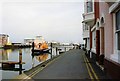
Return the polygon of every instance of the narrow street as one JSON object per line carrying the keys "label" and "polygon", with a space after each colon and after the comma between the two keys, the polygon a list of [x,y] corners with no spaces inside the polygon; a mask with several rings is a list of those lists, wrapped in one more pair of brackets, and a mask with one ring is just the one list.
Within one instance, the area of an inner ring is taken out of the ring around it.
{"label": "narrow street", "polygon": [[0,71],[1,75],[0,80],[5,80],[18,81],[18,80],[26,81],[33,80],[31,81],[48,80],[54,80],[52,79],[59,80],[59,79],[66,80],[70,80],[105,81],[120,81],[120,0],[1,0],[0,3],[0,44]]}
{"label": "narrow street", "polygon": [[89,80],[94,79],[98,80],[99,79],[107,79],[105,75],[97,66],[98,65],[96,65],[91,62],[89,62],[89,61],[85,55],[85,52],[83,50],[75,49],[73,50],[69,50],[71,51],[66,52],[59,57],[53,61],[46,65],[45,66],[42,70],[39,71],[34,73],[30,76],[28,74],[29,78],[28,79],[36,80],[37,79],[78,79],[87,80],[87,79]]}

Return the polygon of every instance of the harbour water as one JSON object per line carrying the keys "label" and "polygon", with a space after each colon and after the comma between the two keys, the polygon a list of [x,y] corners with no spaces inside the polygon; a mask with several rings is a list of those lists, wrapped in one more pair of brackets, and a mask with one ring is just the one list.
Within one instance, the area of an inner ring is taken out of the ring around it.
{"label": "harbour water", "polygon": [[[22,64],[22,74],[25,70],[26,71],[32,68],[45,61],[49,59],[51,59],[51,55],[54,57],[54,56],[59,55],[59,51],[56,52],[56,48],[52,48],[52,54],[45,54],[40,55],[36,56],[33,57],[32,55],[31,48],[23,48],[22,51],[22,61],[26,63],[24,64]],[[5,49],[0,49],[0,61],[12,61],[19,62],[19,50],[21,49],[13,49],[15,50],[10,49],[4,50]],[[2,79],[10,79],[14,78],[21,73],[20,72],[19,70],[7,70],[9,69],[5,70],[1,68],[3,67],[0,65],[0,72],[2,72]],[[66,50],[67,51],[70,49],[72,49],[72,47],[69,47],[65,48],[61,48],[63,52],[64,51]],[[15,65],[15,68],[19,68],[19,65]]]}

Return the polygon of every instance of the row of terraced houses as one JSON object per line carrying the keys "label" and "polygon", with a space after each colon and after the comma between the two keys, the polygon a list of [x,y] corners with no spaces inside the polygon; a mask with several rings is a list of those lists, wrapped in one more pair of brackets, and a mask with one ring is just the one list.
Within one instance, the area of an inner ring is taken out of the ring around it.
{"label": "row of terraced houses", "polygon": [[89,57],[91,59],[95,62],[98,66],[103,67],[103,71],[105,71],[107,75],[113,78],[114,79],[118,79],[120,76],[120,0],[85,0],[84,5],[83,22],[83,38],[85,42],[86,53]]}

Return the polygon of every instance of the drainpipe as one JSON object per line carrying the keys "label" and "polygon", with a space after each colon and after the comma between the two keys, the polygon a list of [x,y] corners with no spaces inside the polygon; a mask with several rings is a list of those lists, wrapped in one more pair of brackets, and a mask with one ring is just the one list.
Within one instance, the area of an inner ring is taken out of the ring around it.
{"label": "drainpipe", "polygon": [[90,28],[90,58],[92,58],[92,51],[91,53],[92,45],[92,37],[91,26]]}
{"label": "drainpipe", "polygon": [[99,61],[100,49],[100,30],[96,30],[96,61]]}

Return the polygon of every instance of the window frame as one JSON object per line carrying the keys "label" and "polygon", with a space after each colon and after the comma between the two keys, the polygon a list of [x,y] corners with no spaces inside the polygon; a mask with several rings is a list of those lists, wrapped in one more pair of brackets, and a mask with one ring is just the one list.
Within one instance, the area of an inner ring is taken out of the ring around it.
{"label": "window frame", "polygon": [[[93,12],[93,1],[92,0],[88,0],[86,3],[86,7],[87,9],[86,8],[87,13]],[[90,10],[89,11],[89,9],[90,9]]]}
{"label": "window frame", "polygon": [[96,31],[95,28],[92,32],[92,48],[94,48],[95,50],[96,46]]}
{"label": "window frame", "polygon": [[[117,13],[119,13],[120,14],[120,10],[119,10],[115,12],[115,36],[116,36],[116,48],[117,50],[120,51],[120,46],[119,46],[120,44],[119,43],[120,43],[120,41],[117,41],[120,40],[120,39],[118,39],[119,37],[118,37],[118,33],[120,33],[120,28],[119,27],[117,28],[117,19],[118,17],[117,17]],[[118,21],[119,21],[119,20]],[[119,35],[120,35],[120,34]]]}

